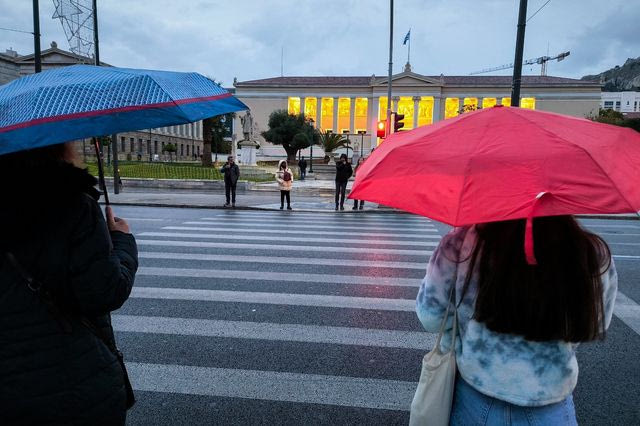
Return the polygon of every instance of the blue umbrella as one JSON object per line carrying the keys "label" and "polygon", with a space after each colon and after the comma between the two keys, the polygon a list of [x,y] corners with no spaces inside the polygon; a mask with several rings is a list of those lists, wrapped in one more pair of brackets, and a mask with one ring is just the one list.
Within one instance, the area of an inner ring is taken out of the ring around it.
{"label": "blue umbrella", "polygon": [[249,109],[246,105],[211,80],[199,74],[80,65],[74,65],[26,76],[0,87],[0,155],[85,138],[122,132],[190,123],[214,116]]}

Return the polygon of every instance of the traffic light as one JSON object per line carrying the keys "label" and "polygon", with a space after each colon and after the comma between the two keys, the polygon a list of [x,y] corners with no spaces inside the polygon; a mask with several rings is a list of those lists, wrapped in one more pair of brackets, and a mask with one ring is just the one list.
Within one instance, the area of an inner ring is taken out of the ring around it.
{"label": "traffic light", "polygon": [[405,115],[396,113],[392,116],[394,116],[394,121],[393,125],[394,133],[396,132],[403,127],[404,127],[404,123],[402,121],[405,117]]}
{"label": "traffic light", "polygon": [[380,121],[378,121],[377,126],[377,137],[382,138],[386,137],[386,121],[384,120]]}

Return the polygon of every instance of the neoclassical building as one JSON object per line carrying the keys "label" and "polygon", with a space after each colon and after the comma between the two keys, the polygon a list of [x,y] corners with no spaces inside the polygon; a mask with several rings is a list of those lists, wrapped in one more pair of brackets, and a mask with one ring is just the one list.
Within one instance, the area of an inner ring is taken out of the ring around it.
{"label": "neoclassical building", "polygon": [[[311,118],[319,129],[354,135],[350,137],[354,144],[353,148],[357,153],[361,148],[366,154],[381,141],[375,137],[377,121],[386,119],[387,101],[387,77],[371,76],[326,77],[278,77],[239,82],[234,82],[236,96],[250,107],[259,132],[266,129],[270,112],[282,108],[294,114],[302,113]],[[404,130],[426,125],[459,115],[468,106],[475,108],[485,108],[497,105],[510,105],[511,76],[428,76],[415,73],[408,67],[403,72],[392,77],[392,109],[406,116]],[[582,117],[596,115],[601,101],[601,87],[599,83],[560,77],[542,76],[523,76],[521,92],[521,107],[555,112]],[[265,159],[284,155],[282,147],[272,145],[261,139],[261,148],[258,156]],[[324,155],[318,147],[314,152],[314,157]],[[243,135],[236,135],[236,140],[240,140]],[[242,128],[236,124],[235,129]]]}

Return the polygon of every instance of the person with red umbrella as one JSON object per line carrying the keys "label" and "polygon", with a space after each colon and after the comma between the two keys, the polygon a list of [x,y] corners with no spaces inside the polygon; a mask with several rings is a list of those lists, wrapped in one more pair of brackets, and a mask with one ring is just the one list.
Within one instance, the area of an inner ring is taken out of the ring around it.
{"label": "person with red umbrella", "polygon": [[[608,246],[601,238],[581,228],[572,214],[592,214],[637,213],[640,209],[640,134],[631,130],[545,112],[498,107],[465,114],[454,119],[390,136],[361,168],[350,196],[417,213],[456,227],[441,243],[432,256],[417,298],[417,315],[427,331],[442,333],[442,344],[424,358],[427,364],[435,352],[454,354],[454,367],[447,380],[451,406],[444,423],[462,424],[503,424],[506,417],[510,424],[576,424],[572,395],[579,375],[575,351],[578,344],[602,337],[611,321],[617,289],[617,274]],[[431,383],[424,366],[422,379],[412,405],[412,425],[429,414],[430,394],[420,389],[439,390],[422,384]]]}

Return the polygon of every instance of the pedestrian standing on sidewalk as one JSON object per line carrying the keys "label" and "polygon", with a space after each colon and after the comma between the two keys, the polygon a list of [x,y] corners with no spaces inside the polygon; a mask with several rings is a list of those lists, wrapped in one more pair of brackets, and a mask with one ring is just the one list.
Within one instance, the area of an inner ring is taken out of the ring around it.
{"label": "pedestrian standing on sidewalk", "polygon": [[[358,210],[363,210],[364,204],[364,200],[360,200],[354,199],[354,205],[352,209],[355,210],[360,209]],[[360,166],[364,163],[365,159],[362,157],[360,157],[355,167],[353,176],[355,177]],[[359,207],[358,206],[359,203]]]}
{"label": "pedestrian standing on sidewalk", "polygon": [[346,154],[341,154],[340,159],[336,165],[336,170],[335,183],[336,187],[335,200],[335,210],[344,210],[344,203],[346,192],[347,183],[353,172],[352,166],[349,162]]}
{"label": "pedestrian standing on sidewalk", "polygon": [[235,209],[236,197],[236,192],[237,182],[240,175],[240,171],[238,166],[235,162],[233,156],[229,156],[226,162],[220,170],[224,177],[225,189],[226,202],[224,207],[228,207],[231,206]]}
{"label": "pedestrian standing on sidewalk", "polygon": [[300,180],[304,180],[306,176],[307,163],[303,155],[299,161],[298,163],[300,175]]}
{"label": "pedestrian standing on sidewalk", "polygon": [[290,199],[290,193],[293,183],[293,173],[288,167],[286,160],[280,160],[278,166],[278,170],[275,175],[275,178],[278,184],[280,190],[281,210],[284,208],[284,202],[286,197],[287,205],[287,210],[292,210]]}
{"label": "pedestrian standing on sidewalk", "polygon": [[[600,237],[583,229],[572,216],[535,217],[533,225],[537,266],[527,264],[524,250],[525,220],[495,222],[455,229],[445,236],[431,258],[417,298],[417,316],[427,331],[438,332],[442,323],[446,326],[441,348],[446,354],[452,346],[451,340],[456,309],[457,313],[456,340],[454,344],[458,374],[456,379],[450,421],[451,425],[488,424],[516,424],[577,425],[572,395],[578,379],[578,366],[575,353],[578,344],[602,338],[611,321],[617,289],[617,274],[608,246]],[[450,314],[444,323],[445,312]]]}
{"label": "pedestrian standing on sidewalk", "polygon": [[4,187],[0,221],[3,225],[0,249],[0,414],[1,424],[21,425],[33,424],[124,425],[128,403],[125,371],[115,352],[110,312],[119,309],[129,297],[138,265],[138,254],[135,240],[125,220],[114,217],[111,208],[107,207],[106,220],[97,202],[100,193],[94,188],[98,181],[85,170],[75,166],[75,152],[72,144],[61,144],[0,156],[0,179],[11,184]]}

